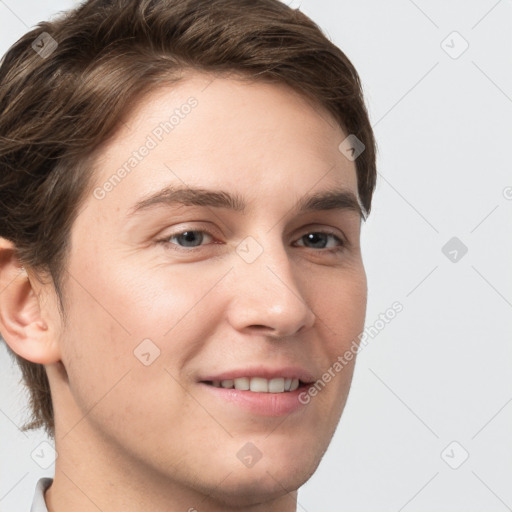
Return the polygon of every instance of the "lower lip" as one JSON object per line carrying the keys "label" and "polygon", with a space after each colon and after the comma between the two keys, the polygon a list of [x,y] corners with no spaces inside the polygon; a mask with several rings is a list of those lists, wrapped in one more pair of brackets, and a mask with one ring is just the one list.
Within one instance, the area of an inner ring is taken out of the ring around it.
{"label": "lower lip", "polygon": [[228,389],[211,385],[200,383],[213,396],[256,414],[267,416],[281,416],[289,414],[301,408],[305,405],[299,401],[299,395],[308,389],[306,386],[302,386],[293,391],[277,393],[254,392],[234,389]]}

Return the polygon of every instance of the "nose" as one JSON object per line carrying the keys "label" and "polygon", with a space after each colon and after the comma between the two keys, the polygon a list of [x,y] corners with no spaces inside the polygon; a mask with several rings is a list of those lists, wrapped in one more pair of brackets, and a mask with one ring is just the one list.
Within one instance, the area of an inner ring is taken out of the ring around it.
{"label": "nose", "polygon": [[238,331],[248,333],[254,333],[278,338],[291,336],[310,328],[315,323],[315,315],[306,300],[305,287],[300,285],[285,247],[274,240],[270,250],[270,243],[261,245],[264,249],[254,262],[249,263],[237,254],[235,258],[235,268],[231,276],[230,291],[232,296],[228,308],[227,317],[230,324]]}

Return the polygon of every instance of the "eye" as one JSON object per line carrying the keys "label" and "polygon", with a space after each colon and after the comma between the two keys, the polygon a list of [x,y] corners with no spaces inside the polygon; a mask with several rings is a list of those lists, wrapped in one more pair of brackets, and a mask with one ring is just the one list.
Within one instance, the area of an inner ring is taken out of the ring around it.
{"label": "eye", "polygon": [[160,240],[160,242],[175,245],[179,247],[188,248],[195,248],[201,246],[205,240],[207,241],[212,239],[212,237],[208,232],[201,230],[186,230],[169,236],[164,239]]}
{"label": "eye", "polygon": [[[316,249],[326,249],[332,251],[341,250],[345,245],[343,240],[333,233],[321,231],[314,231],[316,232],[311,232],[304,235],[299,239],[297,243],[302,241],[306,244],[311,244],[308,247]],[[328,248],[329,240],[334,241],[334,246],[331,244]]]}

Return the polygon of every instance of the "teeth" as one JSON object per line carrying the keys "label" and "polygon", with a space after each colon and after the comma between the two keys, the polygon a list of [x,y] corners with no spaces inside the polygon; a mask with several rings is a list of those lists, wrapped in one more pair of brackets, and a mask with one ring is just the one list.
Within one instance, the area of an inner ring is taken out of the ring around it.
{"label": "teeth", "polygon": [[264,378],[254,377],[250,379],[250,390],[254,392],[267,392],[269,391],[268,386],[268,380]]}
{"label": "teeth", "polygon": [[235,389],[242,390],[249,390],[250,388],[250,382],[249,378],[245,377],[241,377],[243,378],[238,378],[234,379],[234,385]]}
{"label": "teeth", "polygon": [[283,378],[277,378],[269,379],[258,377],[253,377],[251,378],[245,377],[240,378],[212,381],[213,387],[221,387],[226,389],[249,390],[253,392],[260,392],[281,393],[296,390],[299,386],[299,379]]}
{"label": "teeth", "polygon": [[279,393],[280,392],[284,392],[284,378],[274,378],[269,381],[268,388],[269,392]]}

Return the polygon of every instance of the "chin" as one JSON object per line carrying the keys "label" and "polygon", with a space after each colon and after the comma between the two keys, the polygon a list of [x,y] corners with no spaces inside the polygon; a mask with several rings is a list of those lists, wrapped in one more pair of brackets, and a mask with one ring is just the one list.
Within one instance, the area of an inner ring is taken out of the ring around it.
{"label": "chin", "polygon": [[251,467],[244,467],[242,463],[238,463],[225,473],[230,475],[219,485],[212,497],[215,501],[222,502],[225,506],[238,507],[246,507],[275,500],[297,490],[310,478],[318,466],[321,459],[321,454],[295,447],[294,453],[289,453],[285,449],[286,455],[275,453],[267,457],[263,454],[262,458]]}
{"label": "chin", "polygon": [[294,473],[285,467],[277,468],[273,465],[269,468],[263,466],[259,467],[245,468],[233,472],[222,482],[211,496],[211,500],[226,507],[240,508],[253,506],[276,500],[282,497],[287,500],[291,498],[287,494],[295,491],[305,483],[311,476],[316,468],[312,468],[308,472],[303,470],[299,473]]}

